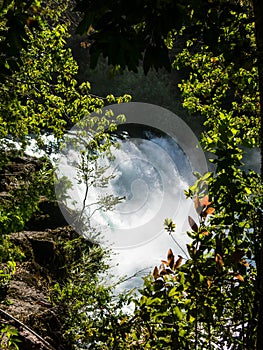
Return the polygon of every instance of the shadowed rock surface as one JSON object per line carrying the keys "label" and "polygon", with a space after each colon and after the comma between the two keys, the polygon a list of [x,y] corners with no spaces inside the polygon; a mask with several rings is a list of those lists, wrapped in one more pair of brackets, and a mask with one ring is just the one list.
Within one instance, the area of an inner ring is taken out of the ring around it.
{"label": "shadowed rock surface", "polygon": [[[19,252],[20,257],[16,263],[16,269],[8,285],[1,285],[0,296],[0,323],[6,325],[12,325],[19,331],[19,350],[40,350],[44,349],[69,350],[73,347],[64,340],[62,325],[63,317],[56,306],[50,300],[51,287],[58,281],[62,281],[67,275],[65,267],[67,259],[63,246],[67,241],[78,237],[77,233],[67,225],[56,201],[40,196],[38,209],[27,223],[23,231],[9,234],[10,245]],[[14,188],[21,181],[30,181],[30,173],[40,171],[42,164],[41,160],[31,157],[17,157],[8,161],[5,166],[0,169],[0,207],[8,201],[12,204],[12,196],[10,196],[10,188]],[[83,242],[89,246],[89,241]],[[0,271],[4,264],[0,264]]]}
{"label": "shadowed rock surface", "polygon": [[[68,227],[59,229],[43,231],[24,231],[11,234],[10,237],[11,242],[25,254],[24,261],[17,263],[16,271],[11,280],[3,303],[1,303],[1,309],[9,314],[30,328],[56,349],[71,349],[65,341],[62,334],[59,311],[56,306],[52,305],[49,299],[50,288],[56,281],[61,279],[65,273],[64,269],[65,257],[59,247],[59,241],[73,238],[77,234]],[[1,322],[15,325],[18,328],[22,342],[19,346],[20,349],[50,349],[40,339],[23,327],[17,324],[0,313]]]}

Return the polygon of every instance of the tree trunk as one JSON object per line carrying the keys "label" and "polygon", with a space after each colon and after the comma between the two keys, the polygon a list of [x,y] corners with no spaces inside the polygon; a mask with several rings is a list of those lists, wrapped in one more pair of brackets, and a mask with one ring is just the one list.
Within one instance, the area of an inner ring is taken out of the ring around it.
{"label": "tree trunk", "polygon": [[[256,43],[257,47],[257,61],[259,81],[260,103],[260,132],[261,138],[260,142],[261,158],[261,180],[263,180],[263,144],[262,140],[263,130],[263,0],[252,0],[254,12],[255,22]],[[263,211],[259,210],[261,216],[259,237],[259,243],[258,257],[256,257],[257,271],[257,288],[255,297],[257,298],[258,309],[257,330],[257,343],[256,350],[263,350],[263,237],[262,216],[262,212]]]}

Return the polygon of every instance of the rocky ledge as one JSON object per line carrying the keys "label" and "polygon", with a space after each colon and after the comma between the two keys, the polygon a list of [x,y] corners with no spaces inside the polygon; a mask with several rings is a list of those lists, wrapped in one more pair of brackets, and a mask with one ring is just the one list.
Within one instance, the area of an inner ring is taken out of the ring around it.
{"label": "rocky ledge", "polygon": [[[50,300],[51,291],[54,284],[66,277],[65,265],[67,260],[63,246],[68,240],[72,240],[79,237],[67,224],[56,201],[51,201],[44,197],[40,197],[38,210],[27,223],[23,231],[8,234],[8,241],[13,250],[17,252],[16,268],[8,284],[0,283],[0,322],[1,326],[12,325],[18,330],[20,342],[19,350],[49,349],[54,350],[71,350],[71,345],[67,343],[63,336],[63,329],[62,324],[64,315],[60,314],[58,308]],[[6,165],[0,169],[0,207],[6,203],[10,204],[13,200],[9,190],[16,189],[20,181],[29,181],[30,173],[39,171],[42,166],[42,161],[36,158],[26,156],[10,158]],[[0,345],[8,349],[6,335],[1,334]],[[5,270],[5,264],[0,264],[0,272]],[[84,243],[89,245],[89,241]]]}
{"label": "rocky ledge", "polygon": [[21,342],[18,348],[22,350],[45,349],[54,349],[58,350],[67,349],[71,349],[63,337],[59,311],[56,306],[51,303],[49,298],[51,289],[54,283],[62,278],[65,273],[64,269],[65,259],[60,243],[68,239],[72,239],[78,235],[69,227],[65,227],[52,230],[42,231],[26,231],[10,234],[10,242],[24,254],[23,261],[17,263],[16,270],[8,286],[4,300],[0,305],[0,315],[1,323],[13,325],[18,329]]}

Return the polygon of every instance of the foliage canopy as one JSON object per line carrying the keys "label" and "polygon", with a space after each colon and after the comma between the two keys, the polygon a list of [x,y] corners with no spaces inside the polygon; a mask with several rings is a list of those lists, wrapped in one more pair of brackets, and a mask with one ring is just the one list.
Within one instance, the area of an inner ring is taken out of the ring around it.
{"label": "foliage canopy", "polygon": [[[189,217],[191,243],[187,247],[187,254],[175,260],[171,249],[159,269],[155,267],[153,275],[145,278],[140,298],[134,298],[135,308],[133,315],[125,314],[122,308],[127,300],[122,296],[115,302],[110,291],[102,286],[98,273],[107,267],[101,262],[103,254],[101,250],[86,251],[71,262],[67,281],[55,284],[51,299],[68,315],[64,327],[66,336],[79,347],[88,342],[96,349],[212,349],[217,347],[232,349],[261,349],[262,339],[262,228],[262,178],[254,171],[244,169],[242,162],[244,147],[260,146],[260,105],[261,93],[259,61],[257,56],[259,47],[252,16],[252,8],[247,1],[184,1],[142,2],[107,1],[100,2],[77,0],[76,10],[85,14],[78,28],[79,33],[87,32],[90,40],[91,66],[96,66],[100,53],[108,58],[109,64],[136,71],[142,58],[145,74],[153,67],[177,68],[184,72],[184,78],[180,85],[184,105],[190,112],[203,114],[206,119],[202,145],[211,155],[216,170],[212,173],[197,175],[197,181],[186,193],[194,202],[198,218]],[[43,8],[38,1],[24,1],[19,8],[17,1],[7,1],[1,8],[0,36],[4,54],[1,58],[5,81],[0,83],[0,130],[2,167],[8,158],[6,147],[12,150],[11,142],[20,141],[23,152],[34,136],[41,148],[45,147],[42,136],[50,133],[57,142],[61,139],[66,129],[108,102],[122,101],[109,96],[104,99],[92,95],[88,81],[79,85],[76,79],[77,67],[69,49],[65,48],[68,29],[67,23],[49,22],[55,8],[47,7],[45,14],[49,21],[40,20]],[[46,168],[33,183],[34,198],[20,196],[30,189],[25,181],[23,191],[11,190],[15,205],[1,208],[1,221],[3,233],[20,229],[36,208],[38,198],[53,172]],[[94,128],[98,120],[91,117],[90,124],[94,138],[100,138],[101,129],[114,125],[113,121],[105,118]],[[70,241],[64,248],[73,257],[79,241]],[[165,227],[176,242],[175,224],[168,219]],[[9,272],[2,271],[3,283],[8,282]],[[16,32],[12,23],[20,23]],[[85,316],[92,311],[92,317]]]}

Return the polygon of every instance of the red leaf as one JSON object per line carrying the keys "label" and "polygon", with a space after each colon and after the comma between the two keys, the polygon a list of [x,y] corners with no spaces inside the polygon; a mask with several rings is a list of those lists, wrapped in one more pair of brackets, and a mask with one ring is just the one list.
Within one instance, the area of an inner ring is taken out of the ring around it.
{"label": "red leaf", "polygon": [[222,268],[224,264],[223,259],[221,255],[217,253],[215,257],[216,265],[216,266],[218,273],[221,273],[222,272]]}
{"label": "red leaf", "polygon": [[174,255],[171,249],[171,247],[168,251],[167,255],[167,259],[170,260],[172,258],[174,258]]}
{"label": "red leaf", "polygon": [[198,231],[198,226],[194,220],[191,216],[188,216],[188,220],[189,224],[193,231],[197,233]]}
{"label": "red leaf", "polygon": [[248,262],[244,259],[243,259],[239,262],[242,264],[246,267],[249,267],[250,266]]}
{"label": "red leaf", "polygon": [[161,262],[167,266],[169,266],[169,262],[165,260],[161,260]]}
{"label": "red leaf", "polygon": [[155,280],[159,277],[160,277],[158,268],[157,267],[156,265],[153,272],[153,276]]}
{"label": "red leaf", "polygon": [[160,276],[162,276],[168,274],[166,270],[167,269],[161,269],[160,272]]}
{"label": "red leaf", "polygon": [[214,213],[215,212],[215,208],[211,207],[208,207],[205,211],[207,215],[210,214]]}
{"label": "red leaf", "polygon": [[234,278],[235,278],[242,282],[244,281],[244,279],[242,275],[238,273],[234,273]]}
{"label": "red leaf", "polygon": [[182,263],[183,259],[180,255],[179,257],[175,264],[173,268],[174,270],[180,267]]}
{"label": "red leaf", "polygon": [[168,265],[171,269],[173,267],[174,263],[174,255],[171,249],[169,249],[168,252],[167,257]]}
{"label": "red leaf", "polygon": [[209,198],[207,194],[205,197],[204,195],[204,197],[200,199],[200,205],[204,207],[208,206],[212,203],[210,201],[209,203]]}
{"label": "red leaf", "polygon": [[221,255],[217,253],[215,259],[217,264],[221,265],[222,267],[223,265],[223,259]]}
{"label": "red leaf", "polygon": [[208,217],[206,216],[215,212],[215,208],[211,207],[209,207],[205,209],[201,214],[202,217],[204,218]]}

